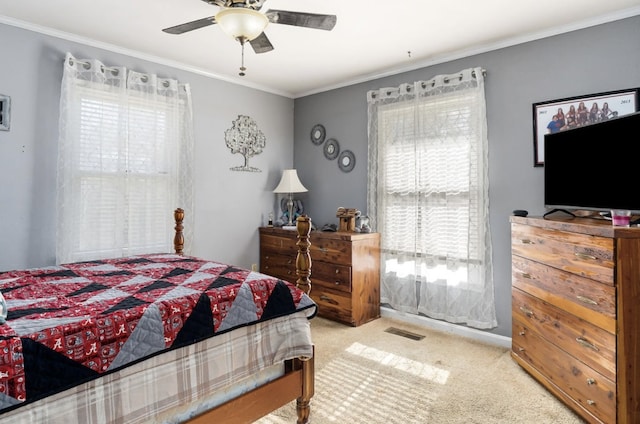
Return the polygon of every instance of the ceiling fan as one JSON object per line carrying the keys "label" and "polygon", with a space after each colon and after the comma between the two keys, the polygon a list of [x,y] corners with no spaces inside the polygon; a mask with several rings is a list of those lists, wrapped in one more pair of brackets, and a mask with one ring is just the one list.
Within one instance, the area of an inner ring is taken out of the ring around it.
{"label": "ceiling fan", "polygon": [[333,15],[318,14],[270,9],[263,13],[259,12],[266,0],[201,0],[207,3],[221,8],[216,15],[177,25],[161,30],[170,34],[182,34],[197,29],[216,24],[220,25],[223,31],[238,41],[242,47],[242,64],[240,68],[240,76],[244,76],[244,44],[248,41],[251,45],[255,53],[264,53],[273,50],[273,46],[264,32],[264,30],[269,23],[296,26],[331,31],[337,22],[337,17]]}

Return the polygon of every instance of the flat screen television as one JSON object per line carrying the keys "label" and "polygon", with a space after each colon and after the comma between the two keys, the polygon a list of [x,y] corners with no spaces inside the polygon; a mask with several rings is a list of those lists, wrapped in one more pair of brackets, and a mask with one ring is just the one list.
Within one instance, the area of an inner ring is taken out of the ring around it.
{"label": "flat screen television", "polygon": [[632,211],[636,214],[640,213],[640,111],[606,121],[546,135],[544,142],[544,197],[545,207],[552,210],[558,209],[567,211],[576,210],[609,211],[613,209],[623,209]]}

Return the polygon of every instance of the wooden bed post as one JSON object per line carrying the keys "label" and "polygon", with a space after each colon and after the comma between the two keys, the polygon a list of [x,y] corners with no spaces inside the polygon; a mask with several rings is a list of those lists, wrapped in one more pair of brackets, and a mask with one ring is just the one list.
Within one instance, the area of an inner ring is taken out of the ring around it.
{"label": "wooden bed post", "polygon": [[[311,290],[311,283],[310,279],[311,271],[311,259],[309,249],[311,244],[309,240],[311,225],[311,221],[309,217],[303,214],[296,219],[296,229],[298,233],[298,240],[296,244],[298,248],[296,259],[296,274],[298,278],[295,285],[309,295]],[[299,358],[298,359],[302,374],[302,395],[296,400],[297,424],[306,424],[309,422],[311,398],[314,396],[314,379],[315,375],[314,364],[314,356]]]}
{"label": "wooden bed post", "polygon": [[177,208],[174,212],[175,227],[174,246],[175,253],[181,255],[183,254],[184,242],[183,228],[184,212],[183,208]]}
{"label": "wooden bed post", "polygon": [[295,285],[302,290],[303,290],[308,296],[311,290],[311,283],[310,279],[311,271],[311,259],[309,251],[310,243],[309,238],[311,227],[311,219],[306,215],[302,215],[297,218],[296,227],[298,234],[298,240],[296,244],[298,248],[296,259],[296,274],[298,278]]}
{"label": "wooden bed post", "polygon": [[296,399],[297,424],[309,424],[310,408],[311,399],[314,395],[315,377],[315,365],[314,361],[315,353],[315,346],[314,348],[314,352],[312,357],[299,358],[302,369],[302,395]]}

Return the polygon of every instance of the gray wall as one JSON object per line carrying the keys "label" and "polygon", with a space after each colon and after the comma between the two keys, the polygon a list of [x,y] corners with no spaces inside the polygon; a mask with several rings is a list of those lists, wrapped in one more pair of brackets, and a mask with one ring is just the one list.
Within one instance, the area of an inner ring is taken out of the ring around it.
{"label": "gray wall", "polygon": [[[109,65],[123,65],[135,70],[176,78],[191,85],[193,101],[195,142],[195,232],[192,254],[246,267],[258,262],[258,227],[266,222],[266,215],[277,206],[273,189],[278,183],[282,169],[291,167],[293,162],[293,100],[147,61],[7,25],[0,24],[0,40],[4,41],[0,70],[0,94],[11,96],[12,106],[11,128],[9,132],[0,131],[0,270],[51,265],[55,259],[56,164],[60,89],[64,55],[68,51],[79,58],[95,58]],[[251,116],[266,136],[266,147],[263,153],[250,159],[250,165],[262,169],[260,173],[230,171],[229,167],[243,164],[242,156],[231,154],[224,141],[224,132],[240,114]],[[171,211],[167,211],[167,219],[172,219]]]}
{"label": "gray wall", "polygon": [[[305,202],[305,208],[317,226],[337,222],[336,209],[341,206],[358,208],[366,214],[367,166],[367,114],[366,91],[374,89],[397,86],[402,83],[429,79],[435,75],[454,73],[466,68],[480,66],[487,70],[486,89],[488,124],[490,180],[490,217],[492,233],[494,273],[498,326],[492,333],[511,336],[511,297],[509,216],[514,209],[525,209],[535,215],[543,214],[543,168],[533,168],[532,103],[569,97],[640,86],[640,15],[626,19],[540,40],[493,51],[302,98],[295,100],[295,151],[294,162],[309,192],[300,196]],[[347,174],[340,171],[335,161],[325,159],[321,148],[310,142],[310,131],[314,124],[324,124],[328,136],[339,140],[341,149],[350,149],[355,153],[357,162],[354,170]]]}

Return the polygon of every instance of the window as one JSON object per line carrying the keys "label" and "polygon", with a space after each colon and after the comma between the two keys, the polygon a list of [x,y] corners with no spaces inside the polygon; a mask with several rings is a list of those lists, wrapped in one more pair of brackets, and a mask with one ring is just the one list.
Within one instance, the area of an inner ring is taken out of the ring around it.
{"label": "window", "polygon": [[[482,328],[495,326],[488,217],[488,188],[486,162],[486,124],[483,87],[472,74],[472,69],[460,74],[369,93],[369,134],[370,164],[369,211],[377,228],[382,234],[382,302],[405,312],[418,313],[453,322],[462,322]],[[482,316],[477,316],[478,301],[481,305]]]}
{"label": "window", "polygon": [[[406,105],[399,106],[393,105],[381,107],[379,113],[379,122],[383,134],[395,134],[394,140],[384,147],[384,153],[380,157],[384,174],[380,175],[383,192],[379,194],[388,198],[383,216],[386,221],[384,226],[393,232],[386,237],[391,241],[387,248],[403,252],[414,252],[423,257],[443,257],[450,255],[466,261],[469,248],[466,223],[470,218],[470,191],[477,188],[477,181],[471,180],[469,151],[471,147],[467,134],[469,130],[469,96],[462,95],[455,99],[447,99],[448,106],[455,112],[436,117],[448,130],[439,132],[433,129],[434,122],[428,122],[433,115],[434,102],[420,101],[415,106],[417,115],[425,117],[419,130],[410,125],[405,128],[391,128],[399,123],[398,113],[406,113]],[[476,246],[471,246],[471,258],[477,260],[482,256]],[[416,243],[416,238],[421,239],[425,243]]]}
{"label": "window", "polygon": [[[75,73],[77,67],[84,69],[85,62],[67,58],[66,68],[74,68],[64,74],[61,113],[59,165],[59,203],[58,263],[145,253],[170,251],[173,235],[171,210],[189,203],[191,186],[188,158],[192,149],[192,142],[184,126],[190,124],[188,96],[177,96],[177,90],[170,90],[171,84],[143,74],[130,74],[128,80],[86,81],[86,75]],[[103,65],[97,70],[99,77],[117,70],[116,78],[127,71],[117,68],[105,69]],[[188,87],[181,86],[184,93],[188,94]]]}

